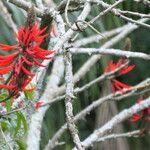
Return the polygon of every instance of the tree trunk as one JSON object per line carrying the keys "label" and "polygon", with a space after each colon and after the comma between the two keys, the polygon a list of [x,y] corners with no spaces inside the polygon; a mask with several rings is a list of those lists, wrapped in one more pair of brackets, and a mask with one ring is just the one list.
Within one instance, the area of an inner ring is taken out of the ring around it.
{"label": "tree trunk", "polygon": [[[98,128],[102,126],[103,125],[115,115],[118,113],[118,108],[117,110],[116,102],[112,101],[110,101],[103,103],[96,111],[96,117],[95,128]],[[129,150],[129,146],[127,142],[127,139],[123,138],[116,138],[118,139],[114,139],[103,141],[105,142],[96,143],[93,148],[93,150]],[[111,83],[107,81],[108,82],[105,82],[101,92],[102,97],[108,95],[111,91],[111,87],[110,85]],[[122,124],[120,124],[112,130],[111,133],[123,133],[124,129]],[[109,132],[108,134],[110,134]]]}

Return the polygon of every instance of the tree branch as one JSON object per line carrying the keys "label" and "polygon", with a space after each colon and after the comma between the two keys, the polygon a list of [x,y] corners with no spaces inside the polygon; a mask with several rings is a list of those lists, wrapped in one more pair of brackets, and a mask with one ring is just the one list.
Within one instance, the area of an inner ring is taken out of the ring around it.
{"label": "tree branch", "polygon": [[66,96],[65,100],[66,114],[67,125],[70,132],[75,145],[78,150],[82,150],[83,149],[82,147],[78,133],[77,127],[76,127],[74,122],[73,107],[72,105],[74,96],[73,93],[73,81],[72,64],[72,58],[71,54],[68,49],[67,52],[64,52],[64,58],[66,69],[66,73],[65,77],[66,83]]}
{"label": "tree branch", "polygon": [[[118,101],[123,99],[124,98],[135,95],[138,95],[137,91],[150,86],[150,79],[146,79],[148,80],[144,80],[144,81],[133,88],[128,89],[124,89],[124,92],[121,92],[119,91],[115,93],[110,94],[97,100],[96,100],[91,104],[80,112],[75,116],[75,120],[73,121],[77,122],[77,121],[82,119],[93,110],[100,106],[103,103],[110,100],[114,100]],[[64,124],[55,134],[49,141],[46,147],[48,148],[44,150],[52,149],[57,145],[58,141],[62,135],[66,130],[67,128],[67,124]]]}
{"label": "tree branch", "polygon": [[[132,116],[133,116],[133,114],[137,113],[137,112],[149,107],[150,105],[150,97],[148,98],[143,101],[139,103],[134,105],[131,107],[127,109],[125,109],[115,116],[113,118],[100,128],[96,130],[88,137],[81,143],[87,148],[93,145],[94,141],[95,142],[108,131],[109,131],[116,125],[122,122],[128,118]],[[73,149],[76,150],[76,148]]]}
{"label": "tree branch", "polygon": [[102,137],[97,140],[97,142],[104,142],[102,141],[113,139],[125,137],[125,138],[130,137],[137,137],[135,138],[139,137],[139,135],[141,131],[140,130],[136,130],[134,131],[123,133],[119,133],[107,135]]}
{"label": "tree branch", "polygon": [[116,49],[111,49],[95,48],[70,48],[70,51],[75,54],[82,53],[86,53],[90,55],[93,54],[97,54],[112,55],[121,57],[134,58],[138,58],[148,60],[150,60],[150,55],[148,54],[147,54],[140,52],[135,52],[127,51]]}

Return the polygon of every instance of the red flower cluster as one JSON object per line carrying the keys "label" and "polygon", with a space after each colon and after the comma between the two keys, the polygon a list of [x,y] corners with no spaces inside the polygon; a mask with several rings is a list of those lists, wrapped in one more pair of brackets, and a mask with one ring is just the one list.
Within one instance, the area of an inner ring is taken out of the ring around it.
{"label": "red flower cluster", "polygon": [[[143,120],[150,121],[150,107],[147,108],[143,110],[139,113],[135,113],[130,120],[132,122],[136,122],[140,120]],[[144,100],[142,96],[137,100],[137,103],[139,103]]]}
{"label": "red flower cluster", "polygon": [[[119,81],[115,79],[111,79],[111,83],[113,92],[115,92],[119,90],[120,91],[122,91],[123,88],[131,88],[132,86],[126,84]],[[125,63],[126,63],[126,59],[121,58],[117,63],[115,63],[112,61],[110,61],[108,65],[105,69],[105,73],[108,72],[116,70],[117,68],[121,66]],[[119,71],[117,72],[117,76],[123,75],[128,73],[133,70],[135,66],[133,65],[129,65],[124,67]]]}
{"label": "red flower cluster", "polygon": [[[150,121],[150,107],[147,108],[138,113],[136,113],[131,117],[130,121],[132,122],[136,122],[140,120],[145,121]],[[132,86],[126,84],[119,81],[115,79],[111,79],[111,83],[113,92],[120,91],[124,92],[123,91],[123,89],[126,88],[131,88]],[[124,64],[125,64],[127,59],[125,59],[121,58],[117,63],[115,63],[112,61],[110,61],[108,65],[105,69],[105,72],[108,72],[113,71],[120,67]],[[118,76],[123,75],[128,73],[134,69],[135,65],[128,65],[124,67],[119,71],[117,72],[116,76]],[[137,102],[139,103],[145,99],[141,96],[138,100]]]}
{"label": "red flower cluster", "polygon": [[0,56],[0,75],[2,75],[10,73],[10,77],[6,80],[2,77],[0,79],[3,83],[0,84],[0,88],[7,89],[9,92],[9,97],[17,96],[19,91],[23,91],[27,90],[25,88],[29,83],[35,74],[31,72],[32,67],[35,65],[44,67],[46,67],[42,65],[41,60],[47,59],[51,59],[53,57],[54,51],[47,50],[40,48],[40,46],[43,41],[47,36],[47,34],[43,35],[43,34],[46,29],[47,28],[41,29],[43,30],[40,29],[38,24],[35,24],[30,27],[26,26],[20,28],[17,35],[16,36],[18,43],[18,44],[13,46],[2,44],[0,44],[0,50],[6,51],[10,51],[14,50],[17,51],[13,53],[6,56]]}

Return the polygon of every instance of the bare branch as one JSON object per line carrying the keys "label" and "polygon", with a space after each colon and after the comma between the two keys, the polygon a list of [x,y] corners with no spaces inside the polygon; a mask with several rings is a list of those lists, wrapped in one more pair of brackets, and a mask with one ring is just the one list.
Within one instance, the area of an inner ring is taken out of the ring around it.
{"label": "bare branch", "polygon": [[35,0],[36,4],[38,8],[43,9],[44,5],[43,4],[43,0]]}
{"label": "bare branch", "polygon": [[144,4],[145,4],[145,5],[150,7],[150,1],[148,0],[133,0],[136,2],[140,3],[140,2]]}
{"label": "bare branch", "polygon": [[[113,71],[111,71],[107,73],[102,74],[101,76],[95,79],[90,82],[79,88],[77,87],[74,91],[75,94],[77,94],[85,90],[86,90],[95,84],[99,82],[99,83],[107,79],[113,78],[115,77],[115,73],[116,73],[122,69],[127,65],[130,63],[128,62],[126,62],[126,63],[117,68]],[[45,103],[42,105],[40,106],[43,107],[47,105],[52,105],[52,104],[57,102],[65,98],[65,95],[61,95],[63,96],[59,96],[53,99],[49,102]]]}
{"label": "bare branch", "polygon": [[[109,131],[115,126],[121,122],[122,122],[128,118],[130,117],[137,112],[149,107],[150,105],[150,97],[148,98],[143,101],[139,103],[134,105],[131,107],[127,109],[125,109],[115,116],[113,118],[100,128],[96,130],[88,137],[81,143],[87,148],[93,145],[94,141],[95,142],[108,131]],[[76,149],[75,147],[74,150]]]}
{"label": "bare branch", "polygon": [[124,57],[124,56],[128,58],[139,58],[147,60],[150,60],[150,55],[140,52],[135,52],[127,51],[116,49],[110,49],[94,48],[70,48],[70,51],[75,54],[80,53],[86,53],[90,55],[93,54],[97,54],[112,55],[119,56]]}
{"label": "bare branch", "polygon": [[75,145],[78,150],[82,150],[83,149],[81,143],[78,133],[77,127],[76,127],[74,122],[73,107],[72,105],[74,96],[73,93],[73,81],[72,64],[72,58],[71,54],[68,49],[67,52],[64,52],[64,58],[66,69],[66,73],[65,77],[66,83],[66,96],[65,101],[66,113],[66,117],[68,128],[70,132],[73,139]]}
{"label": "bare branch", "polygon": [[126,137],[124,138],[131,137],[137,137],[135,138],[139,137],[140,131],[141,130],[137,130],[133,131],[124,133],[119,133],[107,135],[102,137],[97,140],[97,142],[102,142],[106,140],[119,138]]}
{"label": "bare branch", "polygon": [[76,41],[75,42],[70,44],[69,46],[72,47],[78,47],[83,46],[87,44],[93,43],[94,42],[98,42],[96,43],[101,42],[99,41],[105,38],[103,37],[108,38],[115,35],[119,33],[125,29],[126,24],[125,26],[114,29],[110,30],[112,31],[107,31],[100,34],[104,35],[102,36],[98,34],[85,38],[80,39]]}
{"label": "bare branch", "polygon": [[[81,67],[75,74],[74,77],[74,83],[78,82],[82,77],[84,77],[87,72],[90,71],[91,68],[101,57],[100,53],[99,55],[95,55],[89,58]],[[127,24],[123,31],[123,32],[120,33],[108,41],[103,45],[102,44],[101,49],[105,49],[111,47],[125,37],[130,33],[134,31],[134,30],[138,28],[138,26],[134,24]],[[58,91],[55,91],[55,95],[57,96],[62,94],[63,92],[64,94],[65,89],[65,85],[63,85],[56,90]],[[143,19],[138,20],[141,22],[145,22],[149,20],[145,18]]]}
{"label": "bare branch", "polygon": [[150,18],[150,14],[143,14],[138,12],[126,11],[120,10],[118,11],[122,14],[129,15],[137,16],[143,18]]}
{"label": "bare branch", "polygon": [[[150,25],[144,23],[139,21],[134,20],[131,18],[125,16],[121,14],[119,9],[114,8],[109,10],[115,15],[127,21],[141,26],[145,27],[149,29],[150,27]],[[94,2],[98,4],[103,5],[101,6],[105,8],[109,8],[112,6],[102,1],[98,0],[91,0],[91,2]]]}
{"label": "bare branch", "polygon": [[[27,141],[27,150],[38,150],[39,148],[39,144],[42,124],[43,118],[46,112],[49,107],[48,106],[39,109],[32,115],[31,122],[29,126],[29,129]],[[53,95],[53,90],[57,88],[57,87],[60,82],[63,75],[64,69],[63,58],[61,57],[57,57],[55,61],[53,66],[52,73],[49,78],[49,80],[46,87],[45,91],[41,97],[39,101],[44,102],[44,103],[52,99]]]}
{"label": "bare branch", "polygon": [[[110,100],[116,100],[118,101],[123,99],[124,98],[135,95],[138,95],[137,91],[139,90],[150,86],[150,79],[148,79],[142,82],[142,83],[138,85],[133,88],[128,89],[124,89],[124,93],[125,93],[124,95],[123,92],[118,91],[118,92],[110,94],[97,100],[96,100],[91,104],[80,112],[75,116],[75,120],[74,121],[76,122],[81,119],[82,119],[93,110],[99,106],[103,103]],[[55,134],[52,138],[51,140],[50,138],[48,145],[46,147],[50,148],[48,149],[52,149],[57,145],[54,145],[58,143],[58,141],[67,128],[67,124],[64,124]]]}
{"label": "bare branch", "polygon": [[[26,0],[9,0],[9,2],[17,6],[18,7],[19,7],[27,11],[29,10],[29,8],[33,5],[29,2],[24,1]],[[35,8],[36,13],[38,17],[42,17],[43,15],[43,11],[39,10],[41,9]]]}
{"label": "bare branch", "polygon": [[9,27],[10,27],[13,32],[17,33],[17,27],[12,18],[11,14],[8,12],[7,7],[6,8],[1,0],[0,2],[0,9],[4,15],[3,14],[4,19]]}
{"label": "bare branch", "polygon": [[119,4],[125,1],[126,0],[118,0],[118,1],[111,5],[108,6],[110,7],[105,7],[107,8],[103,11],[89,22],[90,23],[94,23],[95,21],[109,12],[113,10],[112,9],[118,5]]}

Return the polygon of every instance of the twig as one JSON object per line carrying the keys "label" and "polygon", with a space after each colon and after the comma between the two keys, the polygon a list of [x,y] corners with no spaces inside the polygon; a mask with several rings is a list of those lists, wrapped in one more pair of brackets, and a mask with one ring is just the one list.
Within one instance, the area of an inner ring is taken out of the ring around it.
{"label": "twig", "polygon": [[[68,8],[71,0],[67,0],[67,3],[65,9],[65,20],[69,28],[70,27],[71,29],[72,26],[69,20],[68,15]],[[74,30],[74,29],[73,28],[73,30]]]}
{"label": "twig", "polygon": [[125,29],[126,24],[125,26],[110,30],[111,31],[108,31],[101,33],[103,36],[97,34],[89,37],[80,39],[76,41],[75,42],[70,44],[69,46],[72,47],[78,47],[83,46],[87,44],[93,43],[94,42],[98,42],[104,38],[104,37],[108,38],[114,35],[119,33]]}
{"label": "twig", "polygon": [[8,12],[7,7],[6,8],[1,0],[0,2],[0,8],[4,15],[3,14],[4,19],[9,27],[10,27],[13,32],[17,33],[17,27],[12,18],[10,13]]}
{"label": "twig", "polygon": [[[105,80],[106,79],[114,78],[115,77],[115,73],[119,71],[125,67],[127,65],[128,65],[129,62],[126,62],[126,63],[117,68],[113,71],[111,71],[107,73],[102,74],[101,76],[95,79],[90,82],[79,88],[76,88],[74,91],[75,94],[77,94],[85,90],[86,90],[93,85],[99,82],[99,83]],[[61,95],[63,96],[59,96],[53,99],[49,102],[45,103],[42,105],[40,106],[43,107],[47,105],[51,105],[65,98],[65,95]]]}
{"label": "twig", "polygon": [[44,5],[43,4],[43,0],[35,0],[36,4],[38,8],[43,9]]}
{"label": "twig", "polygon": [[12,114],[16,112],[22,111],[22,110],[26,109],[27,105],[26,106],[16,109],[13,110],[9,112],[2,114],[0,114],[0,117],[2,117]]}
{"label": "twig", "polygon": [[141,130],[136,130],[134,131],[123,133],[112,134],[102,137],[97,140],[97,142],[102,142],[106,140],[119,138],[126,137],[124,138],[129,137],[139,137],[140,131]]}
{"label": "twig", "polygon": [[89,22],[90,23],[94,23],[95,21],[109,12],[115,7],[119,4],[123,2],[124,1],[126,0],[118,0],[117,2],[111,5],[108,5],[110,6],[105,8],[107,9],[103,11]]}
{"label": "twig", "polygon": [[[17,6],[18,7],[19,7],[25,10],[26,11],[30,10],[29,9],[32,5],[32,3],[28,2],[27,2],[24,0],[9,0],[9,2]],[[43,15],[43,10],[41,10],[35,7],[35,10],[38,17],[42,17]]]}
{"label": "twig", "polygon": [[134,0],[135,2],[139,2],[140,4],[140,2],[144,4],[145,5],[150,7],[150,1],[148,0]]}
{"label": "twig", "polygon": [[125,51],[117,49],[110,49],[94,48],[70,48],[70,51],[75,54],[80,53],[86,53],[90,55],[93,54],[98,54],[111,55],[120,56],[118,57],[122,56],[120,57],[124,56],[128,58],[139,58],[147,60],[150,60],[150,55],[148,54],[143,53],[141,52],[137,52]]}
{"label": "twig", "polygon": [[[27,140],[27,150],[39,150],[39,144],[42,125],[43,119],[46,112],[49,107],[48,106],[37,110],[32,116],[31,119],[31,123],[29,124],[29,128]],[[57,87],[60,82],[64,72],[64,66],[62,57],[61,56],[56,58],[54,63],[53,66],[51,76],[50,74],[49,80],[46,87],[44,92],[39,101],[43,102],[44,103],[48,101],[53,98],[53,90],[57,88]]]}
{"label": "twig", "polygon": [[[150,105],[150,97],[146,99],[140,103],[136,104],[131,107],[127,109],[125,109],[115,116],[109,121],[104,125],[98,129],[96,130],[81,143],[87,148],[91,146],[95,142],[108,131],[109,131],[115,126],[119,123],[122,122],[133,115],[133,114],[137,113],[137,112],[149,107]],[[76,148],[73,149],[76,150]]]}
{"label": "twig", "polygon": [[[77,20],[76,23],[78,27],[78,23],[80,23],[80,22],[85,24],[86,27],[89,27],[94,31],[101,36],[106,39],[106,37],[105,37],[93,26],[89,23],[89,22],[81,20]],[[82,31],[83,29],[78,28]],[[85,27],[84,26],[84,28],[85,28]]]}
{"label": "twig", "polygon": [[[116,100],[118,101],[123,99],[124,98],[135,95],[135,94],[138,95],[138,93],[136,93],[136,91],[144,88],[145,87],[150,86],[150,79],[146,79],[148,80],[144,80],[144,81],[133,88],[128,89],[124,90],[124,95],[123,92],[118,91],[118,92],[110,94],[97,100],[96,100],[91,104],[80,112],[75,116],[75,120],[74,121],[76,122],[81,119],[83,118],[93,110],[95,109],[103,103],[109,100]],[[60,138],[67,128],[67,124],[64,124],[55,134],[49,141],[46,147],[48,148],[44,150],[52,149],[56,146],[55,143],[57,143]]]}
{"label": "twig", "polygon": [[150,18],[150,14],[144,14],[137,12],[128,11],[118,10],[121,14],[130,15],[137,16],[143,18]]}
{"label": "twig", "polygon": [[[123,15],[119,12],[121,10],[119,9],[114,8],[109,10],[115,15],[127,21],[141,26],[145,27],[149,29],[150,27],[150,25],[144,23],[139,21],[134,20],[131,18],[127,17]],[[112,6],[102,1],[98,0],[91,0],[91,2],[94,2],[98,4],[103,5],[101,6],[105,8],[109,8]]]}
{"label": "twig", "polygon": [[[31,122],[29,126],[29,130],[27,140],[27,150],[39,150],[39,144],[41,132],[42,125],[43,119],[47,110],[50,107],[48,106],[41,109],[39,109],[33,114],[31,118]],[[60,82],[64,73],[64,68],[63,57],[61,56],[57,56],[54,61],[52,69],[51,74],[48,79],[49,79],[44,92],[40,99],[38,100],[44,103],[49,101],[49,100],[53,98],[53,90],[56,89]],[[65,33],[65,30],[63,20],[62,18],[58,13],[55,17],[58,29],[58,32],[60,36]],[[36,85],[36,82],[41,76],[43,72],[43,68],[39,68],[38,72],[37,72],[36,76],[33,81]],[[56,39],[57,41],[59,37],[57,37]],[[55,12],[56,11],[52,12],[55,13]]]}
{"label": "twig", "polygon": [[[82,77],[84,77],[87,72],[90,71],[91,68],[101,57],[100,53],[99,55],[95,55],[89,58],[80,68],[75,74],[74,77],[74,83],[78,82]],[[101,49],[106,49],[113,46],[115,44],[125,37],[130,33],[136,29],[138,28],[138,26],[134,24],[127,24],[122,32],[117,35],[116,36],[112,38],[103,45],[102,44]],[[63,85],[56,90],[58,91],[55,91],[55,96],[62,95],[60,94],[64,93],[65,89],[65,85]],[[143,19],[141,19],[138,21],[144,22],[150,20],[146,18]]]}

